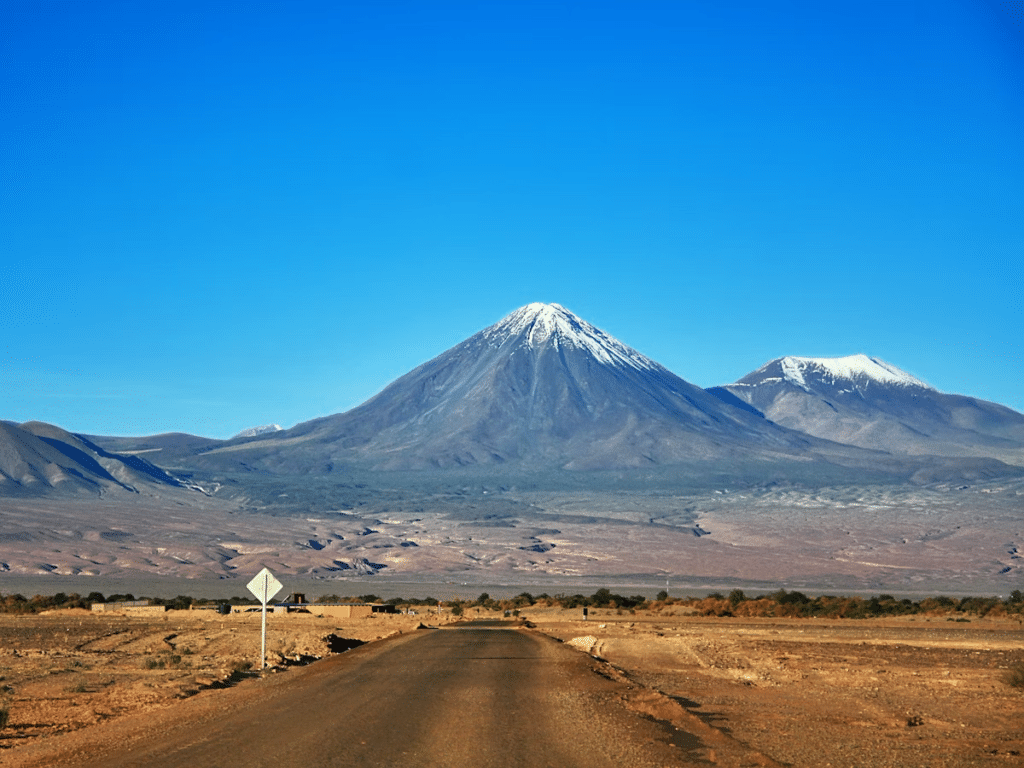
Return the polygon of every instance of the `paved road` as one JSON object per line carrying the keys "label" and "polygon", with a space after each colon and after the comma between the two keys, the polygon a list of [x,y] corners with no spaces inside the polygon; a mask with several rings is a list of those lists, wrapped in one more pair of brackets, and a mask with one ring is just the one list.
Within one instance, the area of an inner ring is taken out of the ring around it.
{"label": "paved road", "polygon": [[206,768],[246,767],[309,768],[412,766],[559,768],[609,768],[686,765],[685,752],[669,743],[672,729],[624,710],[619,700],[621,685],[593,673],[591,659],[546,637],[510,628],[468,627],[420,632],[388,642],[373,644],[298,670],[193,699],[139,727],[109,743],[83,747],[48,763],[87,768]]}

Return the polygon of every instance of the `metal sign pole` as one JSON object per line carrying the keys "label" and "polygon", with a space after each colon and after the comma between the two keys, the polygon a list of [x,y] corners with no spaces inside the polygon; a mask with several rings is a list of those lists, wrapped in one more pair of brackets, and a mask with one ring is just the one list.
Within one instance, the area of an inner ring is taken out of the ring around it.
{"label": "metal sign pole", "polygon": [[269,570],[264,575],[264,579],[262,607],[262,623],[261,656],[261,671],[265,669],[266,665],[266,631],[267,609],[267,596],[269,584]]}

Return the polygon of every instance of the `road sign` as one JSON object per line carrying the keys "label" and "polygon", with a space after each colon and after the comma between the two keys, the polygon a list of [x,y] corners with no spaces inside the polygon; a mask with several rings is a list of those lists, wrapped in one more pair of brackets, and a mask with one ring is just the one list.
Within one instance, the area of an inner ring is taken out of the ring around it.
{"label": "road sign", "polygon": [[268,568],[264,568],[246,585],[250,592],[264,605],[284,587],[269,570]]}
{"label": "road sign", "polygon": [[265,566],[247,585],[248,590],[262,603],[262,635],[260,669],[264,669],[266,665],[266,624],[267,602],[284,587]]}

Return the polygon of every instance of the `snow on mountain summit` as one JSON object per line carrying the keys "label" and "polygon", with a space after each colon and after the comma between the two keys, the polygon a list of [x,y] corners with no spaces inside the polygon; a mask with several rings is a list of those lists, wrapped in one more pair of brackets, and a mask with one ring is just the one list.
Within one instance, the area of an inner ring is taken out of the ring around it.
{"label": "snow on mountain summit", "polygon": [[279,424],[270,424],[250,428],[242,431],[235,435],[231,439],[254,437],[284,430]]}
{"label": "snow on mountain summit", "polygon": [[806,390],[808,389],[807,376],[813,374],[832,383],[842,380],[858,385],[869,383],[910,387],[916,387],[932,390],[932,387],[908,373],[878,358],[872,358],[862,353],[850,356],[831,358],[818,358],[787,356],[768,364],[753,375],[765,372],[775,364],[780,365],[783,379]]}
{"label": "snow on mountain summit", "polygon": [[640,370],[661,370],[662,366],[589,323],[558,304],[532,303],[511,313],[502,320],[482,332],[485,339],[494,347],[500,346],[511,339],[522,338],[524,344],[537,348],[550,344],[557,348],[562,345],[583,350],[589,353],[602,363],[610,365],[625,365]]}

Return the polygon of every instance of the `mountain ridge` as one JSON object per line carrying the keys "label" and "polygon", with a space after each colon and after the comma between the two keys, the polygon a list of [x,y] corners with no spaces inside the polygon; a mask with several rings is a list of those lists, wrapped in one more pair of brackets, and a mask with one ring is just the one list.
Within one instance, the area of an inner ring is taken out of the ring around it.
{"label": "mountain ridge", "polygon": [[1024,416],[1007,407],[968,396],[943,393],[907,373],[876,358],[859,355],[842,358],[808,358],[786,357],[773,360],[733,383],[708,390],[720,398],[725,392],[763,414],[767,419],[807,434],[833,439],[851,445],[903,455],[936,455],[956,457],[987,457],[1015,465],[1024,465]]}
{"label": "mountain ridge", "polygon": [[10,495],[45,495],[49,493],[100,495],[113,492],[139,493],[139,487],[149,486],[186,487],[185,483],[163,469],[138,456],[113,453],[80,435],[75,435],[54,425],[33,421],[18,425],[10,422],[0,422],[0,489]]}

